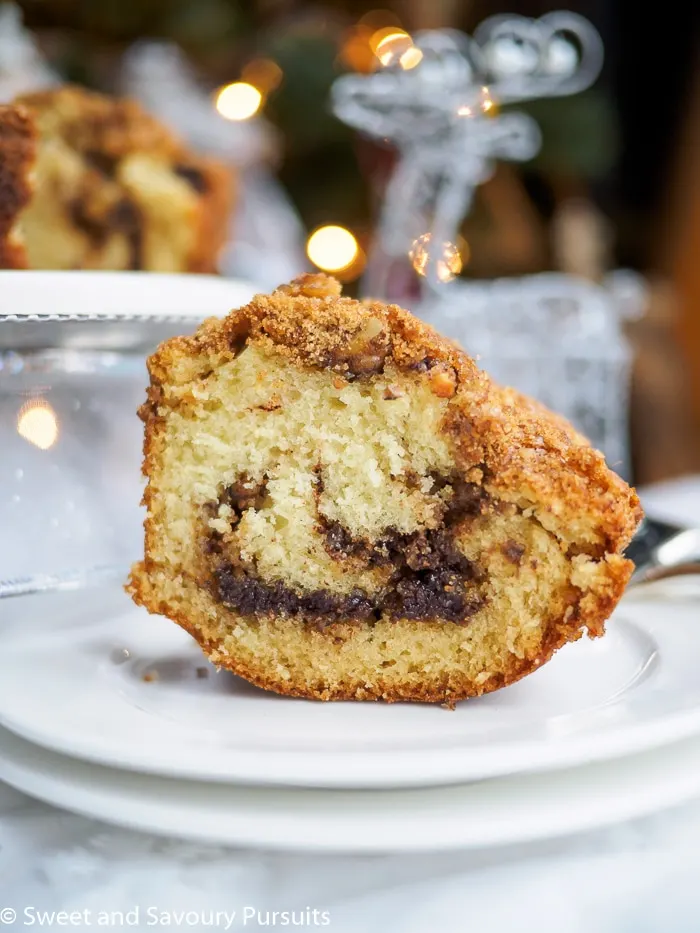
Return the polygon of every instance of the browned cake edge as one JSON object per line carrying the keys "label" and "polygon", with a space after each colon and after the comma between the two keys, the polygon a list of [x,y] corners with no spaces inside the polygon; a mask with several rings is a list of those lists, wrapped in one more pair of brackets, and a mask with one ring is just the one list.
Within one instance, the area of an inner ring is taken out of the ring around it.
{"label": "browned cake edge", "polygon": [[19,269],[28,267],[26,253],[21,241],[14,239],[11,234],[18,217],[31,198],[31,172],[36,154],[36,129],[30,112],[25,107],[10,105],[0,106],[0,268],[12,268]]}
{"label": "browned cake edge", "polygon": [[[390,359],[400,368],[419,370],[428,363],[435,391],[451,399],[445,425],[452,437],[458,468],[467,476],[478,477],[494,497],[515,485],[525,489],[563,524],[574,521],[583,513],[594,518],[594,539],[582,550],[601,561],[605,574],[562,619],[551,621],[537,656],[513,659],[508,670],[480,685],[465,677],[463,684],[411,686],[385,688],[379,676],[374,684],[319,691],[312,695],[321,700],[381,699],[391,701],[447,702],[490,692],[518,680],[546,662],[558,648],[581,637],[584,627],[592,637],[603,634],[605,623],[623,593],[634,566],[622,554],[643,515],[636,492],[606,465],[602,454],[590,447],[566,420],[514,390],[494,384],[460,348],[399,307],[371,301],[360,303],[340,296],[340,287],[325,275],[305,275],[270,295],[260,295],[224,319],[206,321],[192,337],[178,337],[164,343],[149,360],[150,388],[140,414],[146,425],[143,471],[147,478],[157,469],[164,443],[163,384],[186,384],[196,375],[199,356],[230,358],[231,350],[249,341],[287,355],[296,365],[330,369],[339,373],[367,375]],[[143,500],[147,508],[144,561],[134,566],[127,589],[134,601],[154,613],[166,615],[197,639],[208,655],[218,647],[204,642],[185,606],[162,600],[157,593],[157,568],[150,556],[160,530],[151,515],[152,489],[148,484]],[[216,663],[260,687],[286,695],[310,697],[308,688],[263,673],[230,656],[216,655]],[[364,332],[370,318],[384,322],[380,336],[365,340]]]}

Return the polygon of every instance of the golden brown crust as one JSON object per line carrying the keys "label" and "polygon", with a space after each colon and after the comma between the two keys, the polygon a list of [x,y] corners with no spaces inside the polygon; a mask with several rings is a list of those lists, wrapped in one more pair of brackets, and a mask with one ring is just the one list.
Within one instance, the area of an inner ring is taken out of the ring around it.
{"label": "golden brown crust", "polygon": [[[133,568],[128,589],[135,601],[155,613],[165,614],[193,635],[215,663],[263,688],[283,694],[329,700],[350,699],[452,703],[509,685],[542,665],[565,643],[579,639],[586,628],[591,637],[603,634],[605,622],[622,595],[633,567],[622,555],[642,515],[636,494],[564,419],[513,390],[495,385],[462,350],[397,306],[371,302],[360,303],[340,297],[338,284],[324,275],[305,275],[270,295],[256,296],[251,303],[222,320],[206,321],[193,336],[170,339],[148,360],[152,385],[140,414],[145,422],[144,475],[155,476],[163,454],[166,420],[173,386],[181,404],[188,387],[212,367],[232,359],[247,342],[288,357],[296,366],[334,370],[339,379],[369,377],[389,363],[405,371],[424,373],[435,395],[448,401],[442,430],[450,436],[459,473],[482,484],[489,494],[531,512],[543,528],[560,538],[572,561],[572,600],[548,620],[543,637],[535,652],[511,656],[505,668],[481,682],[455,671],[422,683],[387,681],[379,674],[370,681],[309,686],[308,681],[285,678],[254,657],[226,651],[220,643],[205,639],[186,596],[194,581],[180,580],[183,600],[163,596],[158,579],[166,570],[152,560],[161,530],[152,509],[157,491],[150,482],[146,489],[145,560]],[[298,620],[284,619],[312,655],[319,638],[328,638]],[[342,639],[348,623],[338,623],[337,636]],[[595,580],[585,579],[595,566]],[[519,501],[512,500],[513,490],[519,490]]]}
{"label": "golden brown crust", "polygon": [[36,129],[30,113],[25,107],[10,105],[0,107],[0,268],[27,268],[26,253],[22,244],[12,233],[14,227],[20,214],[31,198],[31,172],[36,154]]}
{"label": "golden brown crust", "polygon": [[[59,140],[71,151],[78,154],[84,163],[83,202],[77,209],[85,217],[86,229],[94,228],[98,239],[104,239],[110,223],[108,211],[112,211],[116,223],[125,224],[124,212],[113,211],[114,192],[105,193],[105,178],[114,189],[115,168],[123,160],[138,154],[164,165],[191,184],[198,204],[194,220],[183,220],[196,226],[192,247],[181,271],[216,272],[218,253],[225,241],[232,200],[232,174],[225,166],[191,152],[177,137],[133,100],[113,98],[68,85],[19,97],[14,103],[23,115],[25,136],[29,126],[34,126],[32,139]],[[14,219],[28,203],[26,187],[15,189],[24,196],[21,205],[16,207],[18,195],[9,187],[3,187],[0,207],[3,217],[14,207]],[[0,146],[6,147],[2,140],[18,140],[18,118],[5,109],[4,115],[0,113]],[[16,260],[9,254],[0,256],[0,266],[27,265],[27,261]],[[67,223],[76,209],[75,204],[66,204]],[[42,197],[56,197],[56,192],[48,191]],[[19,184],[16,165],[13,178]],[[11,142],[17,148],[20,142]]]}

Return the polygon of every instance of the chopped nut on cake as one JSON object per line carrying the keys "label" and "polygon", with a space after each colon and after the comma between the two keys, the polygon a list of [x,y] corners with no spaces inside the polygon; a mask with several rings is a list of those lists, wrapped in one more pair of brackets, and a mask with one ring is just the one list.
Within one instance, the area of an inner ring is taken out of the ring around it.
{"label": "chopped nut on cake", "polygon": [[537,669],[555,650],[584,633],[599,636],[633,569],[622,553],[641,517],[637,496],[567,422],[512,390],[495,386],[464,352],[399,307],[342,298],[337,283],[323,275],[306,275],[189,336],[165,342],[149,361],[151,386],[141,414],[146,424],[145,560],[133,568],[129,589],[136,602],[177,622],[197,639],[210,660],[266,689],[307,698],[410,700],[447,703],[495,690]]}

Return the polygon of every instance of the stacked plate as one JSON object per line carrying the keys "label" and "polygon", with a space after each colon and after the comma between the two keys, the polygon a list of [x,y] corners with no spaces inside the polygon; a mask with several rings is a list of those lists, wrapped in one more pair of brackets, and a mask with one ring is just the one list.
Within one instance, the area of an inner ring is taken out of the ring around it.
{"label": "stacked plate", "polygon": [[460,704],[455,711],[422,705],[320,704],[270,695],[208,665],[191,639],[173,624],[135,608],[116,585],[5,600],[0,635],[0,779],[42,800],[119,825],[205,841],[284,849],[358,852],[429,850],[478,847],[557,836],[621,821],[681,802],[700,793],[700,640],[697,593],[669,580],[664,590],[642,587],[630,592],[613,617],[606,638],[567,646],[548,665],[521,682],[489,696]]}

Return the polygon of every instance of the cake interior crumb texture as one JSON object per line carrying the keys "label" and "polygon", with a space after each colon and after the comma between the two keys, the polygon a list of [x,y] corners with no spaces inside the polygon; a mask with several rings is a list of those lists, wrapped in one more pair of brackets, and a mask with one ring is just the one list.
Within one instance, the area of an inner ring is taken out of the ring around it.
{"label": "cake interior crumb texture", "polygon": [[70,86],[24,95],[0,109],[0,267],[66,270],[83,269],[211,272],[216,270],[218,253],[224,241],[230,208],[232,179],[228,169],[191,152],[134,101],[114,98]]}
{"label": "cake interior crumb texture", "polygon": [[495,386],[464,352],[398,307],[343,298],[333,279],[308,274],[220,320],[206,322],[195,335],[166,342],[149,361],[151,387],[141,413],[146,425],[145,559],[133,568],[128,589],[137,602],[174,620],[192,634],[212,661],[271,691],[309,698],[412,700],[447,703],[495,690],[538,668],[558,647],[587,633],[599,636],[631,573],[631,564],[621,555],[641,516],[637,496],[570,425],[514,391]]}

